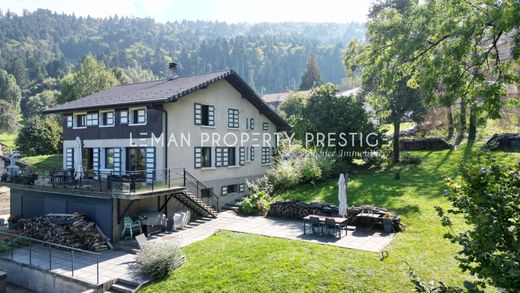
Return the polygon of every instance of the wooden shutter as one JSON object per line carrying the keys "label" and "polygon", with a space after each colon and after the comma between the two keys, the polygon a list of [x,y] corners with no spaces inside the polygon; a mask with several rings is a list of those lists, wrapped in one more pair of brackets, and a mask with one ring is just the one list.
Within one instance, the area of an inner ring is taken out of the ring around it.
{"label": "wooden shutter", "polygon": [[223,148],[221,147],[215,147],[215,163],[216,167],[222,167],[223,165],[223,153],[222,155]]}
{"label": "wooden shutter", "polygon": [[196,168],[200,168],[202,167],[201,156],[202,148],[200,147],[195,147],[194,150],[194,167]]}
{"label": "wooden shutter", "polygon": [[239,165],[244,165],[245,163],[245,147],[239,147]]}
{"label": "wooden shutter", "polygon": [[66,155],[65,163],[66,169],[70,169],[73,168],[74,164],[73,160],[74,156],[74,149],[72,148],[66,148]]}
{"label": "wooden shutter", "polygon": [[202,123],[202,105],[197,103],[195,103],[194,106],[194,121],[195,125],[201,125]]}
{"label": "wooden shutter", "polygon": [[208,126],[215,126],[215,107],[213,106],[208,106]]}
{"label": "wooden shutter", "polygon": [[94,178],[95,179],[97,180],[98,178],[98,172],[100,168],[100,152],[99,148],[93,148],[93,168],[95,173]]}
{"label": "wooden shutter", "polygon": [[251,118],[249,119],[250,123],[249,129],[254,130],[254,118]]}
{"label": "wooden shutter", "polygon": [[228,191],[227,193],[227,186],[222,186],[221,189],[221,195],[227,195]]}
{"label": "wooden shutter", "polygon": [[268,131],[269,129],[268,124],[269,123],[265,122],[263,124],[263,129],[264,131]]}
{"label": "wooden shutter", "polygon": [[242,183],[240,184],[239,185],[239,192],[244,192],[245,188],[244,184]]}
{"label": "wooden shutter", "polygon": [[254,148],[252,145],[249,150],[250,161],[254,161]]}
{"label": "wooden shutter", "polygon": [[155,147],[147,147],[146,150],[146,170],[147,168],[146,175],[146,179],[147,183],[151,184],[153,182],[156,162],[155,161]]}
{"label": "wooden shutter", "polygon": [[114,168],[113,168],[115,176],[116,175],[120,175],[121,169],[121,149],[119,148],[114,148]]}
{"label": "wooden shutter", "polygon": [[246,129],[249,129],[249,118],[246,118]]}
{"label": "wooden shutter", "polygon": [[229,148],[222,148],[222,153],[223,157],[222,162],[223,162],[222,166],[228,166],[229,164],[229,155],[228,151],[229,153]]}

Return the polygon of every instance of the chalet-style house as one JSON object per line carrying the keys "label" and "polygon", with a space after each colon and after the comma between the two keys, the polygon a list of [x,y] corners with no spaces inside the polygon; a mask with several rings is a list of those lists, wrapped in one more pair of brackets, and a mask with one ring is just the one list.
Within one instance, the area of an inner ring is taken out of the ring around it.
{"label": "chalet-style house", "polygon": [[[51,212],[58,213],[82,212],[97,223],[106,235],[116,240],[120,237],[123,219],[129,216],[135,219],[140,213],[161,211],[170,218],[176,210],[189,208],[203,216],[216,216],[216,211],[226,203],[248,194],[245,182],[264,175],[272,160],[275,143],[275,133],[289,128],[288,124],[273,111],[235,71],[229,70],[193,76],[176,76],[175,65],[171,65],[172,77],[168,79],[117,86],[46,110],[47,114],[63,114],[63,171],[56,176],[50,175],[53,187],[67,185],[62,182],[72,179],[74,186],[58,191],[52,188],[14,188],[12,198],[12,213],[18,213],[22,217],[31,217]],[[79,140],[81,151],[81,167],[76,160]],[[68,169],[75,174],[66,174]]]}

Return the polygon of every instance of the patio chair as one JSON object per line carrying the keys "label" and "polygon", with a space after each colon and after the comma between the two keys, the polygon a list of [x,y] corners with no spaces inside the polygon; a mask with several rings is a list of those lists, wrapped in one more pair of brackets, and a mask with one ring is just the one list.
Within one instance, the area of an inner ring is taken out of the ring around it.
{"label": "patio chair", "polygon": [[341,237],[341,228],[340,226],[336,224],[335,220],[330,218],[326,218],[324,227],[328,235],[332,236],[333,235],[338,236],[340,239]]}
{"label": "patio chair", "polygon": [[130,237],[130,239],[133,239],[134,231],[139,231],[139,234],[142,234],[142,230],[141,223],[138,219],[134,222],[130,217],[125,217],[124,220],[124,226],[122,232],[122,238],[123,238],[128,230]]}
{"label": "patio chair", "polygon": [[308,218],[311,226],[311,229],[312,233],[316,233],[317,228],[318,229],[321,229],[321,234],[323,234],[323,227],[320,222],[320,218],[318,217],[312,216]]}

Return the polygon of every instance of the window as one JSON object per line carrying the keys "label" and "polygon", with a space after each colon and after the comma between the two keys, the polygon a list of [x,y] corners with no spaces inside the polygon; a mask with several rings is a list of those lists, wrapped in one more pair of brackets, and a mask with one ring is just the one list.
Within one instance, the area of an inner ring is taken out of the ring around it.
{"label": "window", "polygon": [[249,125],[248,127],[250,127],[247,129],[254,130],[254,118],[250,118],[249,121]]}
{"label": "window", "polygon": [[133,147],[131,148],[126,148],[126,170],[129,171],[142,171],[147,169],[146,166],[146,148],[137,148]]}
{"label": "window", "polygon": [[228,193],[232,193],[237,192],[238,188],[237,188],[238,186],[234,184],[232,185],[228,185],[227,188]]}
{"label": "window", "polygon": [[268,131],[269,130],[269,126],[267,122],[263,122],[263,129],[264,131]]}
{"label": "window", "polygon": [[120,124],[128,124],[128,111],[125,110],[120,112]]}
{"label": "window", "polygon": [[115,114],[113,110],[109,111],[101,111],[100,114],[101,121],[100,126],[114,126],[115,119],[114,118]]}
{"label": "window", "polygon": [[269,164],[271,161],[271,152],[269,147],[262,147],[262,154],[261,163],[264,164]]}
{"label": "window", "polygon": [[73,126],[73,116],[66,116],[67,126],[67,128],[72,128]]}
{"label": "window", "polygon": [[228,127],[231,128],[239,128],[239,110],[237,109],[230,109],[232,108],[228,109]]}
{"label": "window", "polygon": [[142,125],[146,124],[147,118],[147,112],[146,108],[133,108],[135,109],[130,109],[129,114],[130,114],[129,125]]}
{"label": "window", "polygon": [[227,148],[228,160],[228,166],[233,166],[237,165],[236,162],[236,152],[235,147],[229,147]]}
{"label": "window", "polygon": [[114,167],[114,163],[115,153],[114,148],[105,148],[105,168],[109,169],[113,169]]}
{"label": "window", "polygon": [[254,148],[252,145],[249,149],[249,161],[252,161],[250,162],[254,161]]}
{"label": "window", "polygon": [[77,128],[81,128],[86,127],[86,114],[78,114],[74,117],[76,118],[75,120],[76,124],[75,127]]}
{"label": "window", "polygon": [[243,192],[244,190],[244,184],[231,184],[233,185],[222,186],[221,189],[221,194],[224,195],[231,193]]}
{"label": "window", "polygon": [[96,113],[88,113],[86,117],[86,125],[89,126],[97,126],[98,124],[98,114]]}
{"label": "window", "polygon": [[212,147],[195,147],[195,153],[194,164],[195,168],[205,168],[212,167],[211,148]]}
{"label": "window", "polygon": [[194,106],[194,121],[195,125],[211,126],[215,126],[214,115],[214,106],[195,103]]}

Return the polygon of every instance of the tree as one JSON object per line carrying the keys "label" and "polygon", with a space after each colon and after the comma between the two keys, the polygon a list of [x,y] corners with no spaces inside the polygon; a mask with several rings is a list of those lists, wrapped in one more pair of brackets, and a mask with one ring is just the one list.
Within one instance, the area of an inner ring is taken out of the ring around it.
{"label": "tree", "polygon": [[26,104],[23,110],[24,117],[30,117],[35,115],[42,116],[42,111],[48,108],[55,106],[57,103],[57,98],[60,94],[59,91],[48,90],[44,90],[44,91],[28,98],[27,99]]}
{"label": "tree", "polygon": [[293,116],[301,116],[307,99],[306,95],[300,92],[292,92],[288,94],[287,99],[283,101],[280,105],[279,110],[281,114],[286,118]]}
{"label": "tree", "polygon": [[[409,73],[409,69],[402,65],[408,62],[411,53],[409,49],[412,45],[404,46],[409,40],[408,32],[409,32],[408,14],[413,6],[403,7],[403,11],[398,11],[393,7],[378,13],[375,17],[367,23],[367,44],[362,45],[355,41],[351,42],[345,55],[345,65],[347,72],[352,75],[361,70],[362,93],[368,100],[375,110],[379,117],[390,122],[394,125],[393,144],[393,162],[397,164],[400,160],[400,149],[399,145],[400,135],[400,123],[407,114],[415,121],[421,121],[425,112],[424,100],[414,81]],[[400,46],[388,45],[389,41],[404,44]]]}
{"label": "tree", "polygon": [[93,93],[101,91],[119,84],[117,79],[112,70],[107,69],[105,65],[97,61],[94,56],[89,54],[84,58],[77,71],[65,75],[61,82],[61,90],[62,94],[59,98],[59,102],[61,103],[69,101],[92,94]]}
{"label": "tree", "polygon": [[[338,96],[336,88],[333,84],[329,83],[313,88],[309,96],[304,104],[300,114],[293,115],[289,121],[295,133],[296,138],[310,143],[307,145],[336,152],[345,161],[350,162],[353,157],[346,155],[342,156],[341,153],[345,154],[350,151],[364,151],[377,148],[380,141],[380,135],[371,122],[364,108],[363,101],[352,96]],[[317,139],[310,140],[306,137],[308,133],[313,134],[316,138],[319,133],[328,136],[329,132],[335,134],[335,140],[328,144],[326,140],[324,145],[319,143]],[[376,133],[368,140],[374,147],[366,144],[366,137],[371,133]],[[345,133],[346,144],[342,142],[341,133]],[[350,133],[355,133],[354,138]]]}
{"label": "tree", "polygon": [[321,74],[318,65],[314,56],[315,55],[311,55],[307,63],[307,67],[303,74],[301,78],[301,82],[299,88],[301,90],[308,90],[315,86],[321,85],[323,83],[321,79]]}
{"label": "tree", "polygon": [[520,197],[518,196],[520,188],[520,160],[514,168],[502,165],[488,159],[486,167],[462,165],[460,169],[461,178],[460,182],[449,178],[447,197],[454,207],[445,214],[441,207],[436,207],[443,225],[453,229],[453,223],[447,214],[452,215],[462,215],[465,221],[464,232],[457,233],[452,229],[444,236],[463,247],[457,257],[462,269],[478,276],[494,286],[505,289],[510,292],[518,292],[520,288],[520,208]]}
{"label": "tree", "polygon": [[62,132],[62,126],[54,119],[50,117],[42,118],[36,116],[32,116],[25,122],[16,139],[16,144],[20,152],[25,156],[45,155],[56,154],[60,152]]}
{"label": "tree", "polygon": [[17,119],[18,121],[18,116],[15,109],[14,108],[11,104],[5,101],[1,100],[0,101],[0,133],[12,133],[14,132],[18,129],[19,125]]}
{"label": "tree", "polygon": [[8,103],[13,106],[16,112],[19,112],[20,108],[21,95],[21,91],[17,84],[15,77],[4,70],[0,69],[0,100],[6,101]]}

